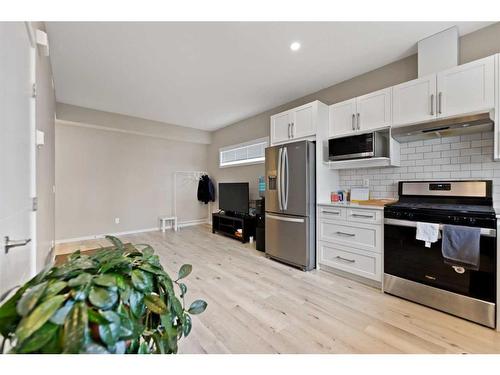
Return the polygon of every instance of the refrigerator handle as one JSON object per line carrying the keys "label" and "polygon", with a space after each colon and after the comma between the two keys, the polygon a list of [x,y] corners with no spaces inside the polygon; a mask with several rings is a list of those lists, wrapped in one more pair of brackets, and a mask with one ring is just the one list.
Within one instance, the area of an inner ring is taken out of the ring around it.
{"label": "refrigerator handle", "polygon": [[284,151],[284,163],[283,161],[284,169],[283,177],[284,183],[284,210],[287,210],[289,191],[289,166],[287,149],[285,146]]}
{"label": "refrigerator handle", "polygon": [[277,175],[277,185],[278,201],[279,209],[282,210],[282,197],[281,188],[282,190],[281,181],[281,173],[282,157],[282,153],[283,149],[279,147],[278,156]]}

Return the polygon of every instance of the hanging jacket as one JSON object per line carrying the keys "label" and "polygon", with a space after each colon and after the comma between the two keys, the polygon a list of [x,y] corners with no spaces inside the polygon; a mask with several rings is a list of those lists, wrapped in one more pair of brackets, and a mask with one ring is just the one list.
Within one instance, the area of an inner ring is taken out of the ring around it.
{"label": "hanging jacket", "polygon": [[199,181],[197,193],[197,199],[202,202],[206,204],[210,201],[214,202],[215,200],[215,191],[214,186],[208,175],[203,175],[200,179]]}

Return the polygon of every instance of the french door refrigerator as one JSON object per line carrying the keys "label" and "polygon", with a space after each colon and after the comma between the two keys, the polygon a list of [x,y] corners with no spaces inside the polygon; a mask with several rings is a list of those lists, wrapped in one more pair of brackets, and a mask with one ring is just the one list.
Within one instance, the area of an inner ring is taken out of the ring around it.
{"label": "french door refrigerator", "polygon": [[315,143],[310,141],[300,141],[283,145],[270,147],[265,149],[266,185],[265,200],[266,204],[265,227],[266,255],[276,260],[307,270],[314,269],[316,261],[315,242],[315,190]]}

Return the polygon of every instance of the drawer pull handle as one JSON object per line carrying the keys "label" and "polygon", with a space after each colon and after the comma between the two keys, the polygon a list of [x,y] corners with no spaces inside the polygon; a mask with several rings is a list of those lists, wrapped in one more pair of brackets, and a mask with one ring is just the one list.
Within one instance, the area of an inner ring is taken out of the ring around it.
{"label": "drawer pull handle", "polygon": [[337,211],[322,211],[322,213],[332,215],[338,215],[341,213]]}
{"label": "drawer pull handle", "polygon": [[355,235],[355,234],[343,232],[337,231],[336,234],[339,235],[350,237],[354,237]]}
{"label": "drawer pull handle", "polygon": [[351,259],[344,258],[340,256],[336,256],[337,259],[347,262],[351,263],[355,263],[355,260]]}
{"label": "drawer pull handle", "polygon": [[350,215],[354,217],[367,218],[371,218],[371,219],[375,217],[372,215],[356,214],[353,213],[353,214]]}

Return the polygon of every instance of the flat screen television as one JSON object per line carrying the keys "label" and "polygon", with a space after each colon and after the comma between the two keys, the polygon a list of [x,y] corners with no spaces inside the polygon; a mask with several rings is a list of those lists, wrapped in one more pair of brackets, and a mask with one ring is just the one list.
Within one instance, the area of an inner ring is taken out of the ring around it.
{"label": "flat screen television", "polygon": [[249,208],[249,183],[219,183],[218,185],[219,209],[228,212],[243,214],[248,214]]}

